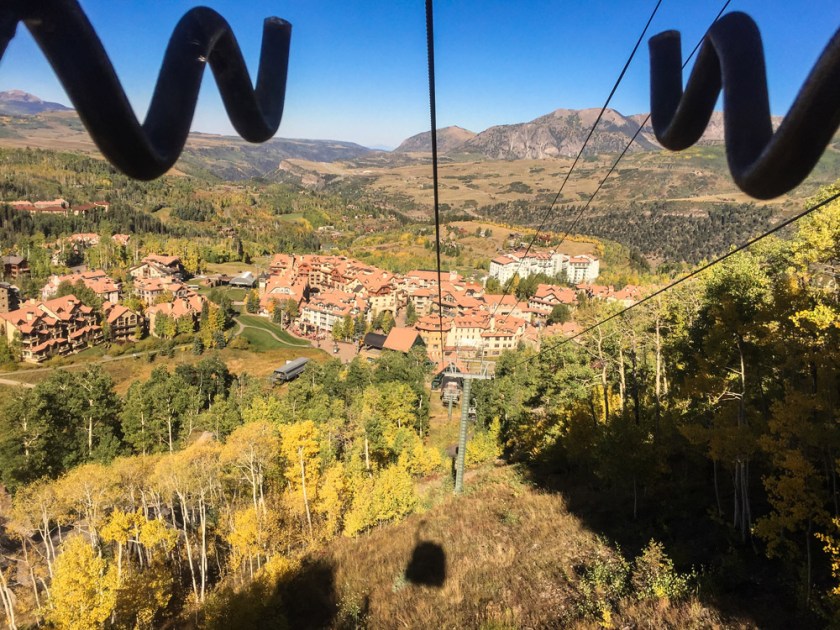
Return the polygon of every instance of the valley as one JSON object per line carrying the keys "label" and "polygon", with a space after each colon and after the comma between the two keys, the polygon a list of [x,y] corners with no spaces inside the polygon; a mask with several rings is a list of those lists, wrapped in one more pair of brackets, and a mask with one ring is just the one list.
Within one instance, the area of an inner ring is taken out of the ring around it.
{"label": "valley", "polygon": [[[589,207],[586,202],[643,117],[611,112],[560,197],[553,203],[594,110],[558,110],[529,122],[478,131],[449,128],[441,131],[441,272],[438,280],[427,133],[409,138],[391,153],[343,141],[277,139],[258,147],[224,136],[194,133],[174,170],[152,183],[132,181],[100,159],[73,111],[56,110],[25,97],[39,112],[0,110],[0,597],[8,626],[60,628],[459,627],[662,627],[777,628],[829,626],[836,622],[840,528],[834,492],[838,452],[838,200],[662,294],[653,293],[816,200],[838,196],[838,144],[833,143],[806,184],[772,202],[753,202],[731,183],[717,114],[703,143],[676,155],[660,150],[648,129]],[[464,493],[454,493],[461,427]]]}

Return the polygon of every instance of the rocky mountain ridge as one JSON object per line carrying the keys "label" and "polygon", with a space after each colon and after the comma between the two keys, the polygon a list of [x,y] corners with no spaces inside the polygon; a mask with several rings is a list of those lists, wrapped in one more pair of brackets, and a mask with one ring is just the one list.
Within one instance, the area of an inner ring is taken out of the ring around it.
{"label": "rocky mountain ridge", "polygon": [[[356,162],[385,167],[414,162],[431,152],[431,133],[426,131],[407,138],[393,151],[376,151],[351,142],[276,138],[261,145],[252,145],[236,137],[197,133],[191,133],[184,155],[176,168],[185,172],[203,171],[227,179],[237,179],[276,174],[288,170],[280,165],[284,160],[297,159],[315,162]],[[451,160],[509,160],[575,157],[601,110],[596,108],[580,110],[559,109],[528,122],[494,126],[477,133],[455,125],[437,131],[439,152]],[[26,146],[67,150],[95,151],[93,144],[74,111],[58,103],[50,103],[18,89],[0,93],[0,145],[21,147]],[[583,156],[621,152],[648,116],[644,114],[625,115],[607,108],[589,142]],[[700,144],[721,144],[724,138],[723,112],[714,112]],[[633,153],[656,151],[660,148],[648,120],[629,151]],[[778,125],[781,119],[776,117],[773,124]]]}
{"label": "rocky mountain ridge", "polygon": [[36,96],[20,90],[0,91],[0,115],[31,115],[40,113],[46,111],[64,111],[72,109],[60,103],[44,101]]}

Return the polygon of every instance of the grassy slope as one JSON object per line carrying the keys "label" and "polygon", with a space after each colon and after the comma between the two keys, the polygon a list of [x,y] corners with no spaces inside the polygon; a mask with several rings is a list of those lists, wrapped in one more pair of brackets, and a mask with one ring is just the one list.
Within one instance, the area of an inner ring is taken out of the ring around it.
{"label": "grassy slope", "polygon": [[286,332],[283,328],[260,316],[243,314],[238,316],[238,320],[248,327],[256,328],[271,332],[276,336],[283,340],[286,344],[301,347],[311,347],[310,343],[304,340],[299,339]]}
{"label": "grassy slope", "polygon": [[[216,351],[231,371],[237,374],[245,373],[258,378],[267,378],[275,368],[294,358],[304,356],[317,360],[325,360],[329,357],[325,352],[309,347],[292,348],[285,346],[267,349],[263,352],[256,353],[252,351],[227,348],[220,351]],[[116,391],[123,395],[134,380],[147,380],[155,367],[164,366],[171,370],[177,365],[182,363],[193,364],[210,354],[209,352],[197,357],[186,347],[176,351],[174,358],[170,359],[159,358],[149,363],[144,355],[133,359],[129,351],[127,358],[101,364],[103,369],[114,379]],[[50,370],[25,369],[3,376],[23,382],[37,383],[48,377]],[[61,367],[61,369],[76,370],[85,369],[89,361],[75,361]]]}
{"label": "grassy slope", "polygon": [[[628,593],[618,601],[610,619],[604,619],[598,604],[609,599],[600,588],[591,588],[592,580],[584,577],[588,567],[609,565],[618,559],[618,553],[571,511],[562,493],[544,491],[525,481],[517,467],[487,465],[467,472],[464,496],[453,496],[448,474],[417,483],[421,509],[402,522],[380,527],[355,538],[338,538],[304,557],[300,568],[273,587],[246,588],[223,604],[242,629],[264,627],[319,628],[599,628],[607,620],[613,627],[682,628],[758,627],[753,621],[721,613],[693,596],[673,604],[666,599],[640,601]],[[456,440],[459,407],[455,406],[453,422],[447,421],[445,407],[433,396],[429,444],[442,449]]]}
{"label": "grassy slope", "polygon": [[[341,538],[305,558],[299,571],[283,586],[258,599],[246,592],[230,605],[236,609],[246,604],[258,619],[275,619],[284,613],[291,628],[597,628],[604,619],[597,611],[598,592],[588,591],[582,576],[587,565],[616,559],[616,553],[567,510],[563,496],[535,490],[520,479],[514,467],[485,468],[470,476],[464,496],[453,497],[447,484],[433,486],[426,500],[435,506],[398,524],[378,529],[354,539]],[[612,627],[669,627],[673,628],[756,627],[750,620],[723,619],[718,612],[693,597],[679,603],[662,600],[640,601],[629,595],[620,600],[611,616]],[[241,628],[259,627],[245,622]]]}

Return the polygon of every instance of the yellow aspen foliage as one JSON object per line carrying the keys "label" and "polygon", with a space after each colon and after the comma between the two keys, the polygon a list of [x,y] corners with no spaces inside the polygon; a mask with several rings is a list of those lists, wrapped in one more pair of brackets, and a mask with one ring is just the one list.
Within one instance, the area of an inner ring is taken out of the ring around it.
{"label": "yellow aspen foliage", "polygon": [[408,472],[398,466],[392,466],[383,470],[378,477],[374,489],[374,502],[377,512],[377,521],[384,522],[399,519],[411,513],[417,505],[417,498],[412,480]]}
{"label": "yellow aspen foliage", "polygon": [[132,570],[128,571],[118,592],[115,613],[117,627],[132,628],[136,630],[150,630],[160,626],[156,621],[159,614],[166,609],[173,595],[174,589],[174,581],[171,569],[163,562],[156,562],[142,571]]}
{"label": "yellow aspen foliage", "polygon": [[840,536],[837,535],[840,530],[840,519],[834,517],[832,524],[835,531],[835,534],[817,533],[814,536],[823,543],[823,548],[830,560],[832,575],[836,582],[831,591],[832,595],[840,596]]}
{"label": "yellow aspen foliage", "polygon": [[151,558],[155,557],[155,550],[159,550],[164,557],[170,553],[174,548],[180,534],[166,525],[162,520],[154,519],[147,519],[138,514],[139,527],[138,538],[138,542],[146,549]]}
{"label": "yellow aspen foliage", "polygon": [[840,328],[840,313],[830,305],[822,304],[818,304],[812,309],[799,311],[792,316],[791,319],[795,326],[806,329],[810,333],[818,335],[833,327]]}
{"label": "yellow aspen foliage", "polygon": [[117,583],[120,584],[122,579],[123,553],[125,547],[131,537],[132,533],[136,531],[136,515],[124,512],[118,508],[113,510],[107,522],[103,527],[100,533],[102,540],[109,542],[113,542],[117,544]]}
{"label": "yellow aspen foliage", "polygon": [[248,407],[243,408],[242,413],[243,423],[261,422],[280,423],[284,421],[284,409],[286,408],[278,398],[270,395],[264,396],[255,396]]}
{"label": "yellow aspen foliage", "polygon": [[284,475],[294,496],[299,500],[300,508],[303,509],[303,483],[300,460],[302,455],[304,464],[307,495],[310,501],[315,501],[319,475],[319,433],[317,425],[312,420],[307,420],[282,426],[280,451],[284,462]]}
{"label": "yellow aspen foliage", "polygon": [[62,553],[57,557],[51,589],[51,598],[52,610],[49,617],[51,622],[59,629],[75,630],[93,630],[101,627],[111,615],[115,607],[117,597],[116,574],[85,540],[80,536],[74,536],[64,543]]}
{"label": "yellow aspen foliage", "polygon": [[344,534],[347,536],[353,536],[371,527],[376,523],[375,516],[375,508],[373,504],[373,493],[375,482],[373,478],[368,477],[356,482],[351,506],[344,519]]}
{"label": "yellow aspen foliage", "polygon": [[105,519],[105,508],[113,504],[114,500],[119,496],[120,489],[117,485],[115,476],[112,469],[101,464],[86,464],[73,469],[57,482],[56,494],[64,499],[67,512],[76,515],[78,519],[85,522],[94,542],[98,542],[98,529],[102,526]]}
{"label": "yellow aspen foliage", "polygon": [[233,523],[225,538],[232,548],[231,567],[234,571],[239,569],[244,561],[248,560],[252,562],[262,552],[262,547],[259,515],[254,507],[250,507],[234,512]]}
{"label": "yellow aspen foliage", "polygon": [[318,493],[318,500],[315,505],[316,511],[324,516],[324,536],[328,539],[334,536],[339,530],[350,495],[346,480],[345,466],[339,462],[328,469],[323,476]]}
{"label": "yellow aspen foliage", "polygon": [[492,461],[501,456],[502,452],[499,437],[501,429],[500,419],[497,417],[492,420],[490,427],[485,430],[477,431],[473,437],[469,442],[466,449],[466,465],[470,467],[479,465],[489,461]]}
{"label": "yellow aspen foliage", "polygon": [[265,510],[249,507],[236,511],[233,515],[232,523],[229,531],[225,534],[225,538],[232,549],[231,566],[232,570],[238,570],[245,561],[249,562],[250,571],[252,575],[255,568],[263,564],[263,560],[271,557],[275,545],[281,541],[281,527],[279,514],[273,510]]}
{"label": "yellow aspen foliage", "polygon": [[278,584],[292,575],[300,568],[300,563],[278,554],[267,561],[256,575],[256,579],[265,581],[270,584]]}
{"label": "yellow aspen foliage", "polygon": [[439,450],[433,447],[425,446],[422,442],[416,435],[412,433],[412,439],[402,446],[399,452],[398,465],[412,475],[421,477],[433,474],[442,470],[443,464],[443,458]]}
{"label": "yellow aspen foliage", "polygon": [[264,505],[264,483],[266,471],[277,458],[279,454],[280,441],[275,424],[267,421],[261,420],[246,423],[235,430],[229,435],[221,453],[221,463],[235,469],[240,479],[247,483],[251,491],[253,504],[255,509]]}
{"label": "yellow aspen foliage", "polygon": [[394,465],[382,470],[375,478],[366,480],[355,493],[351,507],[345,518],[345,535],[352,536],[380,523],[397,520],[413,512],[417,505],[417,498],[410,474],[399,465]]}
{"label": "yellow aspen foliage", "polygon": [[109,542],[115,542],[119,544],[125,545],[128,541],[135,529],[135,514],[124,512],[118,508],[112,511],[107,522],[101,531],[101,536],[104,541]]}

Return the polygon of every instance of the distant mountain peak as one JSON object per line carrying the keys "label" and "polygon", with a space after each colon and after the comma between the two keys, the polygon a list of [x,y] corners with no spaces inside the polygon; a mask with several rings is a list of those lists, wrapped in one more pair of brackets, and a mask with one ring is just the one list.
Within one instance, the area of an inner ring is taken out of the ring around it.
{"label": "distant mountain peak", "polygon": [[71,108],[59,103],[45,101],[34,95],[18,89],[4,91],[0,91],[0,114],[5,115],[32,115],[47,111],[55,111],[70,110]]}
{"label": "distant mountain peak", "polygon": [[[437,138],[438,150],[442,153],[448,152],[462,145],[476,135],[475,133],[458,126],[451,126],[437,129]],[[420,152],[431,152],[431,135],[430,131],[425,131],[408,138],[395,149],[397,153]]]}

